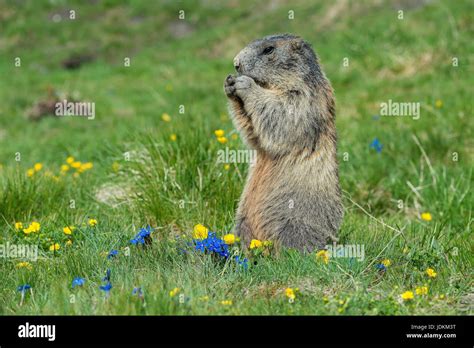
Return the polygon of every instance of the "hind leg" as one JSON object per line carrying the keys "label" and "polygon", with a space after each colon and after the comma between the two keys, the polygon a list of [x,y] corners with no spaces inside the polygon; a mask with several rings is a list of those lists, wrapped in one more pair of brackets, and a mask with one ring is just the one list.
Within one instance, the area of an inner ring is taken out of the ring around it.
{"label": "hind leg", "polygon": [[311,252],[325,248],[328,243],[328,238],[323,233],[319,232],[312,227],[307,225],[289,222],[288,222],[282,230],[278,234],[278,239],[281,245],[288,248],[293,248],[299,250],[303,252]]}
{"label": "hind leg", "polygon": [[239,218],[236,224],[235,231],[236,231],[236,235],[241,239],[241,245],[245,248],[247,248],[254,237],[251,229],[245,218]]}

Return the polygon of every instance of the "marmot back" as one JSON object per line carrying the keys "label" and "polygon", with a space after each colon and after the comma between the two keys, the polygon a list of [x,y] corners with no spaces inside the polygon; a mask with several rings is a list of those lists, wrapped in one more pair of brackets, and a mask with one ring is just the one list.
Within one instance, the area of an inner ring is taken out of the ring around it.
{"label": "marmot back", "polygon": [[257,160],[251,169],[238,207],[236,221],[236,232],[248,246],[251,239],[272,240],[278,245],[310,251],[324,247],[330,239],[335,240],[343,215],[340,193],[336,152],[335,107],[332,89],[319,64],[317,57],[308,43],[296,36],[286,34],[269,36],[252,42],[233,59],[238,76],[229,75],[225,81],[224,90],[229,99],[231,114],[235,125],[249,146],[257,151]]}

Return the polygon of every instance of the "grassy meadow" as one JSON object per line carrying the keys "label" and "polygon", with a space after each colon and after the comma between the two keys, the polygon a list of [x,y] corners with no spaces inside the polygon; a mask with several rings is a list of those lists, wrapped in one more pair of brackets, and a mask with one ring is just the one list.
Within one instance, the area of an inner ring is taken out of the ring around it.
{"label": "grassy meadow", "polygon": [[[470,1],[267,1],[32,1],[0,0],[0,246],[25,245],[38,247],[38,260],[10,257],[0,257],[0,315],[44,314],[194,315],[457,315],[474,313],[472,209],[473,123],[474,4]],[[221,237],[232,232],[236,208],[249,165],[245,163],[217,164],[219,149],[246,149],[229,118],[222,82],[233,70],[232,59],[250,40],[281,31],[300,35],[312,44],[335,90],[340,178],[344,196],[345,218],[339,234],[339,244],[364,246],[365,258],[325,258],[324,253],[302,254],[293,250],[276,251],[263,246],[244,251],[238,240],[229,246],[230,258],[195,251],[194,226],[201,224]],[[55,97],[95,102],[95,118],[46,116],[33,119],[35,105]],[[420,118],[380,116],[380,103],[389,101],[420,102]],[[152,226],[151,243],[134,245],[130,241],[145,226]],[[66,68],[64,61],[81,60],[76,69]],[[225,140],[218,141],[214,131],[223,129]],[[235,261],[235,255],[249,260],[244,266]],[[374,150],[374,138],[381,144]]]}

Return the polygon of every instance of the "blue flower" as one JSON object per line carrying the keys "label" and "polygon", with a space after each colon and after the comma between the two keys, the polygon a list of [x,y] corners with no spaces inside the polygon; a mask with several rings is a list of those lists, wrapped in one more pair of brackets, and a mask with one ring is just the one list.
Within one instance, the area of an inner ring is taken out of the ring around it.
{"label": "blue flower", "polygon": [[138,234],[131,240],[130,239],[131,244],[135,244],[133,245],[140,244],[145,244],[146,239],[150,238],[150,235],[153,230],[150,226],[145,227],[147,228],[141,228]]}
{"label": "blue flower", "polygon": [[378,270],[382,271],[386,271],[386,269],[387,269],[385,265],[381,263],[375,265]]}
{"label": "blue flower", "polygon": [[110,259],[116,256],[117,254],[118,256],[118,250],[113,249],[113,250],[110,251],[107,257],[107,259]]}
{"label": "blue flower", "polygon": [[243,267],[246,271],[248,268],[248,260],[247,258],[241,259],[239,255],[235,256],[235,260],[237,264],[243,266]]}
{"label": "blue flower", "polygon": [[20,292],[24,293],[25,292],[30,289],[31,289],[31,286],[28,284],[23,284],[25,285],[18,286],[17,290]]}
{"label": "blue flower", "polygon": [[110,289],[111,291],[112,286],[110,282],[107,282],[106,285],[104,285],[99,287],[100,289],[101,290],[102,290],[107,293],[109,293]]}
{"label": "blue flower", "polygon": [[132,292],[132,295],[138,295],[138,297],[142,297],[143,296],[143,292],[141,287],[135,287]]}
{"label": "blue flower", "polygon": [[77,286],[83,286],[85,282],[85,279],[80,277],[77,277],[73,279],[72,284],[72,288],[75,288]]}
{"label": "blue flower", "polygon": [[195,250],[202,252],[207,252],[211,254],[216,254],[223,257],[228,258],[230,254],[228,246],[222,239],[218,238],[214,232],[209,232],[207,238],[201,240],[197,239],[194,240],[195,246]]}
{"label": "blue flower", "polygon": [[371,148],[375,149],[377,153],[380,153],[382,150],[383,146],[380,142],[378,138],[374,138],[374,139],[369,146],[369,148]]}
{"label": "blue flower", "polygon": [[104,281],[110,282],[110,280],[111,270],[109,269],[107,269],[106,274],[107,275],[103,278],[101,279]]}

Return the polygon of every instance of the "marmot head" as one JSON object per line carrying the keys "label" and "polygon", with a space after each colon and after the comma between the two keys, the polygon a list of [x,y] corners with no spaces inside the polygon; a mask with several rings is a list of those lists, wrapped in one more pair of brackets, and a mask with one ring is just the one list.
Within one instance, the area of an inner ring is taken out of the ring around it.
{"label": "marmot head", "polygon": [[318,58],[309,44],[298,36],[286,34],[268,36],[254,41],[237,54],[234,60],[234,67],[239,74],[248,76],[255,80],[255,82],[263,87],[274,88],[286,90],[300,90],[306,85],[312,87],[316,87],[321,83],[325,83],[327,81],[319,66]]}

